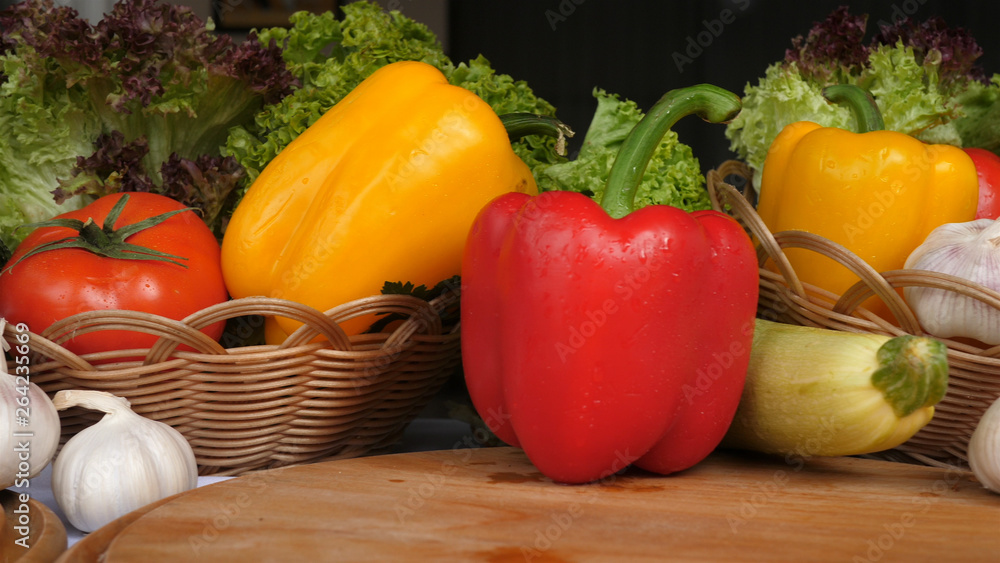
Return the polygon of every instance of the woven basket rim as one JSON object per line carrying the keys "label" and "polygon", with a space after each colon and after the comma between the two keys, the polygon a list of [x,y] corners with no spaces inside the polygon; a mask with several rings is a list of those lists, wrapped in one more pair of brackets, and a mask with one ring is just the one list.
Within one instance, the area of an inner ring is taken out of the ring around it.
{"label": "woven basket rim", "polygon": [[[410,295],[383,294],[359,299],[322,312],[303,304],[283,299],[258,296],[233,299],[207,307],[181,320],[176,320],[145,312],[112,309],[78,313],[58,321],[40,333],[28,331],[33,356],[44,359],[38,367],[44,369],[53,363],[78,372],[113,372],[109,377],[138,377],[145,372],[159,370],[180,358],[188,362],[265,362],[272,358],[283,358],[299,355],[312,356],[321,351],[333,352],[352,358],[375,357],[422,340],[427,342],[458,337],[461,325],[442,326],[441,313],[459,302],[460,294],[457,288],[429,301]],[[199,330],[214,323],[252,315],[274,315],[292,318],[304,324],[280,344],[227,348]],[[79,355],[60,345],[73,336],[103,330],[131,330],[158,336],[157,341],[149,348],[103,352]],[[407,318],[389,332],[346,335],[339,323],[358,316],[391,313],[402,314]],[[24,333],[8,322],[2,334],[8,340]],[[177,350],[183,344],[194,350]],[[319,336],[325,337],[321,342],[312,342]],[[136,365],[136,357],[142,358],[141,365]]]}

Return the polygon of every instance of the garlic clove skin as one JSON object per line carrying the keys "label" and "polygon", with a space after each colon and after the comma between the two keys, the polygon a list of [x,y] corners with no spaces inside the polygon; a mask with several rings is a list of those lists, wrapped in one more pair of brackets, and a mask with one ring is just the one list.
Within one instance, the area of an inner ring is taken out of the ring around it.
{"label": "garlic clove skin", "polygon": [[970,467],[976,477],[984,487],[995,493],[1000,493],[1000,397],[985,411],[973,433],[968,446],[967,454]]}
{"label": "garlic clove skin", "polygon": [[[904,267],[908,269],[927,270],[956,276],[996,291],[1000,291],[1000,221],[989,219],[980,219],[963,223],[952,223],[939,226],[909,256]],[[1000,312],[987,304],[957,292],[934,288],[909,286],[904,288],[904,298],[927,333],[942,338],[964,337],[974,339],[991,346],[1000,344]]]}
{"label": "garlic clove skin", "polygon": [[[50,464],[59,446],[61,423],[59,416],[49,397],[34,383],[29,384],[26,396],[20,392],[13,376],[0,373],[0,437],[0,447],[3,453],[0,457],[0,488],[7,488],[12,486],[23,487],[27,485],[26,480],[34,477]],[[25,397],[30,408],[28,425],[18,425],[18,400]]]}
{"label": "garlic clove skin", "polygon": [[[11,344],[1,338],[2,344],[0,356],[0,427],[0,488],[28,486],[28,480],[38,474],[49,465],[59,445],[61,429],[61,422],[57,411],[48,395],[30,380],[30,369],[20,369],[27,364],[8,366],[3,350],[10,350]],[[28,345],[27,340],[21,341],[20,334],[28,339],[28,332],[18,334],[14,345]],[[0,335],[7,322],[0,317]],[[17,359],[27,356],[17,353]]]}
{"label": "garlic clove skin", "polygon": [[52,481],[53,494],[58,504],[72,525],[83,532],[94,531],[116,519],[152,502],[192,489],[197,486],[197,466],[192,448],[184,437],[169,425],[146,418],[133,412],[127,400],[105,392],[85,390],[58,391],[53,401],[58,410],[78,406],[106,412],[101,420],[72,437],[65,445],[53,464]]}

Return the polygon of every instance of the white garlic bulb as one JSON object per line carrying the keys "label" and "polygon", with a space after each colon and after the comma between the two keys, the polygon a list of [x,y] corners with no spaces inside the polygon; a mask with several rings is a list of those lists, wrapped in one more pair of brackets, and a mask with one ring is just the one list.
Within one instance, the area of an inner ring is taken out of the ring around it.
{"label": "white garlic bulb", "polygon": [[192,489],[197,486],[197,466],[191,445],[177,430],[161,422],[146,418],[133,412],[127,400],[106,392],[87,390],[67,390],[56,393],[52,403],[60,410],[75,406],[106,412],[101,420],[72,437],[65,445],[53,464],[52,486],[55,499],[71,524],[82,532],[91,532],[120,517],[157,500]]}
{"label": "white garlic bulb", "polygon": [[969,442],[967,453],[970,467],[977,479],[988,489],[994,492],[1000,493],[1000,399],[997,399],[986,411],[980,420]]}
{"label": "white garlic bulb", "polygon": [[[944,224],[932,231],[925,241],[910,254],[904,268],[932,271],[956,276],[1000,292],[1000,221],[989,219],[979,219],[969,222]],[[943,338],[965,337],[977,340],[988,345],[1000,344],[1000,311],[979,300],[949,290],[911,286],[904,288],[904,297],[923,327],[929,334]]]}
{"label": "white garlic bulb", "polygon": [[[58,413],[48,396],[36,385],[30,382],[30,367],[28,363],[28,353],[30,349],[30,337],[26,327],[18,324],[13,346],[6,340],[1,338],[2,346],[0,353],[0,433],[0,488],[28,486],[28,479],[35,476],[49,465],[59,445],[61,425]],[[4,352],[13,348],[14,353],[13,374],[9,370]],[[0,317],[0,336],[7,323]]]}

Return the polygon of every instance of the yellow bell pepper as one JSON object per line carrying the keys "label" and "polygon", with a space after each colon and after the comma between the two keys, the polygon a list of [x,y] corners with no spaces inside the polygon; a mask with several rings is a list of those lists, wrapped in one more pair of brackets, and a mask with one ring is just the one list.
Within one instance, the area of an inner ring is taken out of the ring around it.
{"label": "yellow bell pepper", "polygon": [[[238,205],[226,230],[222,246],[222,269],[232,297],[269,296],[290,300],[324,311],[347,302],[379,293],[385,281],[399,281],[430,286],[460,273],[465,240],[476,214],[492,199],[510,191],[538,194],[531,171],[512,149],[505,126],[490,106],[472,92],[449,84],[441,72],[426,63],[408,61],[390,64],[376,71],[285,148],[263,170]],[[301,324],[285,317],[270,321],[269,342],[293,331]],[[360,333],[371,324],[372,318],[358,318],[341,324],[348,334]]]}
{"label": "yellow bell pepper", "polygon": [[[972,159],[958,147],[927,144],[902,133],[882,130],[881,116],[868,93],[856,87],[828,87],[827,97],[850,107],[859,121],[859,133],[803,121],[790,124],[773,140],[763,167],[757,212],[770,231],[798,230],[810,232],[845,246],[879,272],[903,268],[907,257],[937,225],[973,220],[978,202],[978,179]],[[800,280],[841,295],[860,278],[832,259],[810,250],[791,248],[784,251]],[[884,316],[889,310],[873,299],[863,305]]]}

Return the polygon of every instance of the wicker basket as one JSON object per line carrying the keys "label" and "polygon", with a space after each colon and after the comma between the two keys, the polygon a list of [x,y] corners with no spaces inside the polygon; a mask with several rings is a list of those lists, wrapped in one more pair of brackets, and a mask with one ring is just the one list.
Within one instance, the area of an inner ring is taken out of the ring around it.
{"label": "wicker basket", "polygon": [[[443,326],[441,313],[458,306],[459,291],[453,290],[429,302],[408,295],[381,295],[355,301],[323,313],[293,302],[269,298],[236,299],[202,310],[181,322],[143,313],[108,311],[78,314],[57,323],[41,334],[29,336],[33,357],[31,380],[51,395],[61,389],[91,389],[108,391],[128,399],[137,413],[168,424],[182,433],[193,447],[201,475],[236,475],[252,470],[338,458],[347,458],[382,452],[397,442],[405,428],[460,366],[459,325]],[[280,346],[264,345],[226,348],[197,329],[226,319],[248,328],[267,314],[299,319],[305,324]],[[70,334],[117,329],[139,330],[160,336],[152,348],[78,356],[59,346]],[[347,337],[337,324],[352,317],[375,313],[403,315],[387,332]],[[63,441],[100,418],[99,414],[78,408],[61,412]],[[7,324],[6,337],[12,338],[14,327]],[[182,343],[194,351],[177,350]],[[327,340],[313,342],[319,334]]]}
{"label": "wicker basket", "polygon": [[[822,237],[799,231],[770,232],[756,213],[752,204],[733,184],[745,184],[744,193],[752,193],[752,171],[742,162],[728,161],[706,175],[713,208],[729,213],[742,223],[757,245],[760,268],[760,294],[758,317],[787,323],[847,331],[885,334],[895,336],[904,334],[925,335],[914,314],[896,290],[908,286],[934,287],[961,293],[1000,309],[1000,293],[953,276],[920,270],[900,270],[877,272],[864,261],[840,245]],[[972,433],[986,409],[1000,396],[1000,346],[984,347],[968,342],[938,338],[948,346],[949,386],[946,396],[937,407],[932,421],[914,437],[894,450],[877,454],[882,458],[939,466],[967,466],[967,446]],[[793,247],[809,249],[834,259],[852,270],[861,280],[840,296],[800,281],[782,250]],[[879,296],[898,321],[896,325],[860,306],[871,295]]]}

